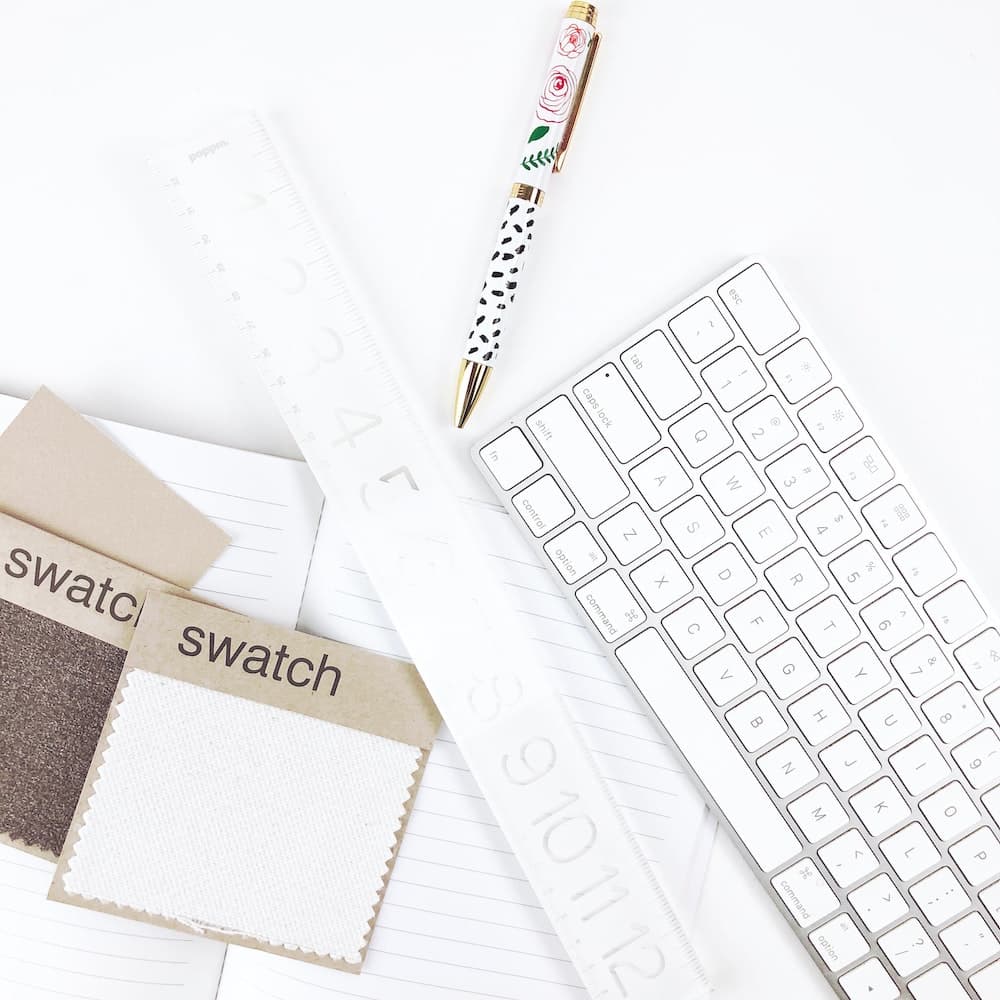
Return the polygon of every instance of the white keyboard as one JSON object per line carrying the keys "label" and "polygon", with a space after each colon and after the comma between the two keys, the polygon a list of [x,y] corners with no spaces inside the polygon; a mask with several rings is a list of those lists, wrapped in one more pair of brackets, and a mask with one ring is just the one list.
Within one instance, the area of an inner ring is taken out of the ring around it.
{"label": "white keyboard", "polygon": [[575,375],[476,447],[475,459],[586,621],[647,702],[772,897],[839,995],[850,1000],[998,1000],[1000,994],[1000,638],[993,615],[803,317],[761,262],[745,261]]}

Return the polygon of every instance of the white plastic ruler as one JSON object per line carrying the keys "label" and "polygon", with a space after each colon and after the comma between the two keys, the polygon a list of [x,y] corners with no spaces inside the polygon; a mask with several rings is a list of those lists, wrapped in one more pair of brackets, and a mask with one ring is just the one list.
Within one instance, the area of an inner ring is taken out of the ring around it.
{"label": "white plastic ruler", "polygon": [[445,466],[394,366],[385,334],[373,325],[334,243],[325,237],[268,133],[255,115],[236,117],[157,158],[156,165],[195,250],[241,334],[275,401],[370,576],[591,997],[692,1000],[710,991],[704,972],[677,917],[630,833],[519,624],[485,555],[486,549],[446,482]]}

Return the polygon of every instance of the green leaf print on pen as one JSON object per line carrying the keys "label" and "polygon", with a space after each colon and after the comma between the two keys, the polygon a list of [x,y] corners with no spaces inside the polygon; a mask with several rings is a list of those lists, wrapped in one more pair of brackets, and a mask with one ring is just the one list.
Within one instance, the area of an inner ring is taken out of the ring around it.
{"label": "green leaf print on pen", "polygon": [[550,165],[555,161],[558,146],[553,146],[524,157],[521,164],[523,169],[528,170]]}
{"label": "green leaf print on pen", "polygon": [[550,131],[550,127],[546,125],[542,125],[535,128],[531,133],[529,137],[529,144],[542,138]]}

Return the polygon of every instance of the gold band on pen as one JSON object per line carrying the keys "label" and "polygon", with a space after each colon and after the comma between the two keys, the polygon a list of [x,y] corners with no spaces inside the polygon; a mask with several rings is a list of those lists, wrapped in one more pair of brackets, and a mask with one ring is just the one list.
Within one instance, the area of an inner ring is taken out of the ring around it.
{"label": "gold band on pen", "polygon": [[522,200],[539,206],[544,200],[544,191],[530,185],[518,182],[515,182],[511,189],[510,198]]}
{"label": "gold band on pen", "polygon": [[566,13],[566,17],[583,21],[588,24],[592,25],[596,24],[597,14],[597,10],[595,5],[579,0],[574,0],[570,4]]}

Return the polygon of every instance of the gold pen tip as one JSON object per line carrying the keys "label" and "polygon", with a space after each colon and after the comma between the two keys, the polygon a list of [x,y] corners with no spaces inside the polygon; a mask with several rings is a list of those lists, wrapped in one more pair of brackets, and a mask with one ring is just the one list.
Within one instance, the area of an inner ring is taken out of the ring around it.
{"label": "gold pen tip", "polygon": [[454,408],[454,426],[459,429],[464,427],[476,406],[493,371],[492,366],[480,362],[463,359],[457,381]]}

